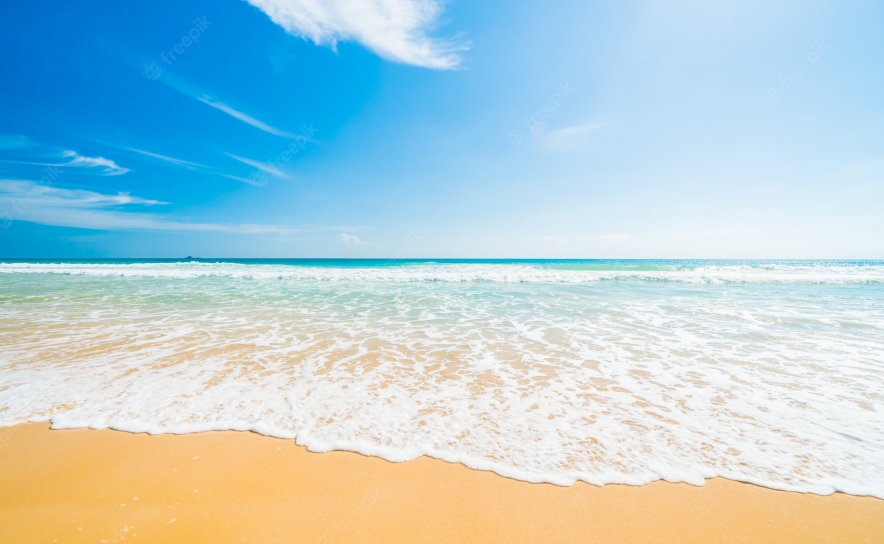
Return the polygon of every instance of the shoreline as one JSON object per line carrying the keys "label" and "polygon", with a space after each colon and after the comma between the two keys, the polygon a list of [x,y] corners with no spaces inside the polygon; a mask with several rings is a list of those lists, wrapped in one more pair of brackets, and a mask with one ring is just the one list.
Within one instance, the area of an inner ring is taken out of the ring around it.
{"label": "shoreline", "polygon": [[[322,449],[310,449],[316,444],[297,444],[297,436],[287,436],[275,434],[276,429],[251,428],[212,430],[158,431],[133,430],[110,426],[98,428],[77,425],[71,426],[59,426],[51,420],[43,422],[30,422],[25,424],[49,424],[49,431],[80,430],[107,431],[138,435],[155,436],[171,435],[175,436],[198,435],[219,436],[225,433],[250,433],[277,440],[296,442],[296,446],[305,449],[308,453],[317,454],[338,452],[351,453],[364,457],[375,458],[394,464],[413,461],[424,457],[482,472],[490,472],[501,477],[531,484],[547,484],[559,487],[570,487],[579,483],[599,487],[618,485],[629,487],[639,487],[658,482],[663,482],[701,487],[708,481],[719,479],[736,483],[752,485],[769,490],[823,496],[828,496],[839,493],[851,496],[872,498],[884,500],[884,496],[871,492],[851,491],[824,484],[828,489],[824,491],[791,487],[780,482],[748,479],[719,474],[698,478],[703,484],[689,478],[675,479],[659,475],[654,478],[645,480],[624,481],[615,479],[599,482],[577,476],[568,476],[527,473],[511,466],[488,462],[471,457],[465,458],[445,452],[427,452],[413,456],[405,456],[396,451],[391,452],[380,448],[359,448],[350,444],[335,446],[322,444]],[[0,426],[0,447],[2,447],[4,430],[20,426],[20,424],[9,427]]]}
{"label": "shoreline", "polygon": [[397,464],[352,452],[311,453],[293,442],[248,432],[220,431],[182,435],[151,435],[112,430],[71,429],[50,430],[48,421],[3,428],[0,456],[0,542],[237,542],[586,542],[884,542],[884,500],[836,493],[828,496],[781,491],[719,478],[709,479],[703,487],[659,481],[640,486],[610,484],[600,488],[580,481],[570,487],[529,483],[427,457]]}

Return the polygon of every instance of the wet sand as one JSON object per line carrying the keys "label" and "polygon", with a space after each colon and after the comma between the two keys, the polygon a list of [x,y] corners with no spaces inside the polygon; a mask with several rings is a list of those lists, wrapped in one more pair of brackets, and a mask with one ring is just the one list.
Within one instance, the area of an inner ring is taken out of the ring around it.
{"label": "wet sand", "polygon": [[47,422],[0,429],[0,543],[137,542],[149,543],[418,542],[661,542],[683,543],[884,542],[884,500],[838,494],[827,496],[783,492],[717,478],[702,487],[661,482],[639,487],[615,485],[600,487],[579,483],[571,487],[526,483],[428,458],[398,464],[349,452],[311,453],[291,442],[248,433],[232,432],[150,436],[107,430],[50,430]]}

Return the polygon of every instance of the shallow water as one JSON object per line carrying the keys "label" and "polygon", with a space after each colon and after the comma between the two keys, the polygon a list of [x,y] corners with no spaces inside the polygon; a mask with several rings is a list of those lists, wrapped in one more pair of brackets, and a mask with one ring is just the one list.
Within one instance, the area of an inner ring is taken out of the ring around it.
{"label": "shallow water", "polygon": [[246,261],[221,263],[161,261],[52,262],[0,262],[0,425],[51,419],[55,428],[90,426],[159,433],[236,429],[295,439],[313,450],[347,449],[399,461],[425,454],[530,481],[640,484],[661,478],[698,484],[716,475],[780,489],[884,495],[884,262],[577,261]]}

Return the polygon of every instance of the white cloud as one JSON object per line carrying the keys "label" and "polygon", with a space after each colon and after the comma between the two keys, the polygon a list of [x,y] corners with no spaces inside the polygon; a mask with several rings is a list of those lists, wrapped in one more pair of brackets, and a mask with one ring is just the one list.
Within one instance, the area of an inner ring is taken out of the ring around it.
{"label": "white cloud", "polygon": [[244,177],[226,174],[220,174],[224,177],[245,183],[251,185],[258,187],[264,187],[266,184],[266,174],[262,174],[258,172],[254,172],[249,178]]}
{"label": "white cloud", "polygon": [[125,148],[131,151],[169,163],[191,169],[194,168],[209,168],[206,166],[201,164],[166,156],[134,148]]}
{"label": "white cloud", "polygon": [[591,144],[590,134],[604,127],[602,123],[594,123],[563,128],[543,134],[540,140],[541,145],[546,148],[552,150],[561,151],[585,149]]}
{"label": "white cloud", "polygon": [[213,231],[252,234],[288,234],[299,229],[281,226],[253,224],[226,225],[210,223],[185,222],[154,214],[124,211],[120,207],[128,205],[142,205],[147,206],[167,204],[160,201],[135,197],[123,192],[113,195],[83,190],[73,190],[51,187],[30,181],[0,180],[0,217],[48,225],[98,230],[147,230],[170,231]]}
{"label": "white cloud", "polygon": [[61,166],[78,167],[101,168],[102,174],[111,176],[124,174],[130,171],[126,168],[120,167],[112,160],[101,157],[88,157],[80,155],[73,151],[63,151],[61,157],[70,159],[69,163],[58,165]]}
{"label": "white cloud", "polygon": [[625,241],[631,237],[629,234],[605,234],[603,235],[599,235],[599,238],[603,240]]}
{"label": "white cloud", "polygon": [[66,150],[57,154],[53,153],[51,157],[69,159],[68,162],[45,162],[45,160],[36,160],[0,159],[1,162],[16,164],[51,167],[75,167],[96,168],[100,169],[99,175],[115,176],[127,173],[129,169],[119,166],[112,160],[101,157],[88,157],[80,155],[74,151]]}
{"label": "white cloud", "polygon": [[150,206],[168,204],[160,201],[140,198],[121,192],[115,195],[98,193],[93,191],[56,188],[29,181],[7,180],[0,180],[0,201],[22,201],[21,207],[25,205],[36,204],[41,206],[58,207],[95,208],[133,204]]}
{"label": "white cloud", "polygon": [[456,51],[466,49],[466,44],[458,44],[433,39],[427,36],[427,31],[434,23],[442,10],[439,0],[246,0],[264,12],[273,20],[288,32],[311,40],[318,45],[326,44],[334,48],[338,40],[350,40],[358,42],[382,57],[393,61],[436,69],[449,69],[457,67],[460,61]]}
{"label": "white cloud", "polygon": [[362,243],[361,239],[353,235],[351,235],[344,233],[340,233],[337,238],[345,244],[348,245],[358,245]]}
{"label": "white cloud", "polygon": [[249,115],[234,109],[221,102],[215,101],[206,95],[202,97],[197,97],[198,100],[231,116],[261,130],[277,136],[295,139],[304,139],[304,137],[288,132],[277,129]]}
{"label": "white cloud", "polygon": [[47,225],[96,230],[138,230],[161,231],[202,231],[227,232],[245,234],[290,234],[294,229],[272,225],[249,224],[229,225],[176,221],[154,214],[101,210],[75,209],[59,209],[34,207],[19,216],[13,215],[13,219],[38,223]]}
{"label": "white cloud", "polygon": [[[124,148],[131,151],[166,162],[173,165],[192,171],[202,171],[235,180],[255,186],[262,187],[266,185],[267,178],[267,174],[259,172],[254,172],[249,177],[245,177],[217,172],[211,168],[202,164],[166,156],[134,148]],[[240,161],[253,166],[259,164],[265,168],[259,168],[263,171],[272,166],[228,154],[232,157]]]}
{"label": "white cloud", "polygon": [[[291,179],[288,175],[279,170],[276,166],[251,159],[241,157],[230,153],[225,153],[236,160],[253,167],[259,170],[284,179]],[[240,178],[232,178],[236,180]],[[241,178],[240,181],[244,181]]]}

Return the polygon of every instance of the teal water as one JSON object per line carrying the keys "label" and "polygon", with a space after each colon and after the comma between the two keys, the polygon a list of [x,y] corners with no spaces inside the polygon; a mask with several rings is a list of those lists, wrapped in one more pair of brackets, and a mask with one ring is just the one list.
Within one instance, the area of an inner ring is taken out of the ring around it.
{"label": "teal water", "polygon": [[746,266],[756,268],[771,266],[884,267],[883,260],[734,260],[696,259],[692,260],[676,259],[463,259],[396,259],[304,258],[290,258],[255,259],[183,257],[160,259],[105,258],[83,259],[0,259],[3,264],[19,263],[62,264],[184,264],[188,263],[332,267],[383,267],[431,264],[525,265],[564,270],[654,270],[693,269],[712,266]]}

